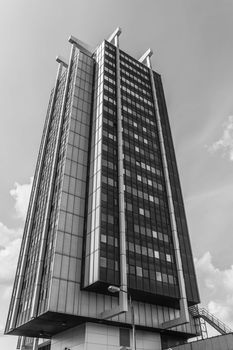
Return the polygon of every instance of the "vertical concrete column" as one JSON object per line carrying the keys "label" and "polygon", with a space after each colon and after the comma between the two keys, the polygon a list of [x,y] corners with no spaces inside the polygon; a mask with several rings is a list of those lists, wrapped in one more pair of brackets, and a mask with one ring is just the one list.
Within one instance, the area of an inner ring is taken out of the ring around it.
{"label": "vertical concrete column", "polygon": [[25,341],[25,337],[23,336],[19,337],[22,338],[20,340],[19,349],[22,350],[24,346]]}
{"label": "vertical concrete column", "polygon": [[49,183],[49,188],[46,206],[45,215],[42,233],[40,244],[40,248],[38,266],[36,274],[34,294],[33,295],[31,314],[31,318],[36,317],[38,308],[39,295],[41,286],[42,273],[43,267],[46,244],[50,214],[51,207],[54,187],[56,176],[57,164],[59,152],[60,144],[62,133],[62,127],[66,109],[66,105],[69,87],[69,82],[71,74],[72,61],[74,56],[75,46],[73,43],[72,45],[70,57],[66,78],[65,86],[60,116],[58,128],[58,135],[57,135],[51,171]]}
{"label": "vertical concrete column", "polygon": [[57,94],[58,87],[59,81],[62,71],[62,69],[65,64],[60,58],[57,58],[57,62],[59,63],[55,85],[51,103],[50,108],[46,122],[44,130],[44,136],[42,140],[40,151],[36,167],[30,200],[30,206],[28,209],[28,213],[27,222],[25,225],[26,232],[25,233],[25,239],[23,247],[21,262],[19,268],[19,275],[17,284],[16,288],[16,292],[14,300],[13,311],[11,316],[10,329],[15,327],[18,310],[19,302],[22,289],[22,286],[25,269],[30,241],[30,236],[32,228],[33,219],[35,212],[36,204],[38,196],[39,186],[41,175],[42,169],[42,165],[44,160],[47,141],[48,137],[49,129],[51,122],[53,111],[54,106]]}
{"label": "vertical concrete column", "polygon": [[33,342],[33,346],[32,350],[38,350],[38,343],[39,339],[38,338],[34,338]]}
{"label": "vertical concrete column", "polygon": [[119,205],[119,225],[120,247],[120,284],[121,282],[119,297],[119,302],[120,306],[124,311],[128,311],[128,306],[127,283],[127,275],[126,252],[126,235],[125,212],[124,184],[124,170],[123,161],[124,157],[123,150],[123,138],[122,133],[123,129],[122,124],[121,90],[120,73],[120,63],[119,40],[120,30],[119,28],[114,38],[114,42],[116,47],[116,73],[117,113],[117,130],[118,152],[118,183]]}

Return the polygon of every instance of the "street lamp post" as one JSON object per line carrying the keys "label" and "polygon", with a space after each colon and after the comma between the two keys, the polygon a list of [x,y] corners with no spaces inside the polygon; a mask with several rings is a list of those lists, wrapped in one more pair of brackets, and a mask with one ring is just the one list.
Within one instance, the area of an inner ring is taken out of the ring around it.
{"label": "street lamp post", "polygon": [[113,285],[111,285],[108,287],[108,291],[111,293],[120,293],[118,292],[122,291],[128,294],[129,298],[129,302],[131,313],[131,318],[132,332],[132,336],[133,350],[136,350],[136,337],[135,322],[134,307],[131,296],[129,293],[122,290],[118,287]]}

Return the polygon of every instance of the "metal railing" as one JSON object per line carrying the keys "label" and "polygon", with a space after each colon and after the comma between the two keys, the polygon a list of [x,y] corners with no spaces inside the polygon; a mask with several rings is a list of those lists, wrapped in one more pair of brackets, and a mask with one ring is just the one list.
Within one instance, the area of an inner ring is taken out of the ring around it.
{"label": "metal railing", "polygon": [[233,330],[221,321],[215,316],[206,309],[202,307],[194,306],[188,308],[191,314],[194,318],[202,318],[209,324],[213,327],[221,334],[225,334],[232,333],[233,331]]}

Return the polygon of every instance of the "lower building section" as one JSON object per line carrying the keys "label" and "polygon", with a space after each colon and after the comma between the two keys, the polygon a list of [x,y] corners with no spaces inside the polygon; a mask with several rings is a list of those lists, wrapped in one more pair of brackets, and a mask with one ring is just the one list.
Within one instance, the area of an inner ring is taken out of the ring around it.
{"label": "lower building section", "polygon": [[[51,343],[51,350],[59,350],[63,349],[76,350],[115,350],[133,348],[133,342],[131,329],[114,326],[103,325],[95,323],[86,323],[63,332],[53,337]],[[136,331],[136,346],[137,350],[161,350],[161,339],[159,333],[140,330]]]}
{"label": "lower building section", "polygon": [[[91,322],[122,327],[130,327],[132,323],[132,314],[130,309],[126,312],[115,316],[110,319],[104,319],[101,314],[113,309],[119,305],[118,298],[84,291],[79,291],[79,304],[75,306],[73,313],[67,313],[67,308],[61,310],[60,304],[53,310],[48,311],[42,314],[22,325],[9,331],[7,334],[14,335],[38,338],[45,338],[50,339],[62,332],[87,322]],[[190,323],[181,325],[168,329],[163,329],[163,324],[168,321],[179,320],[180,314],[178,309],[171,308],[158,305],[141,302],[133,299],[134,318],[135,328],[143,330],[167,333],[174,335],[180,336],[184,339],[195,337],[199,332],[199,327],[196,323],[190,313]],[[67,298],[68,304],[72,303],[73,298]],[[63,300],[62,297],[58,299]]]}
{"label": "lower building section", "polygon": [[233,350],[233,333],[221,335],[210,338],[198,340],[188,343],[180,336],[172,334],[166,334],[142,330],[137,330],[135,334],[136,336],[136,342],[134,344],[133,337],[132,330],[128,328],[124,328],[117,326],[103,325],[92,322],[88,322],[83,324],[62,332],[53,337],[52,340],[41,339],[35,338],[19,337],[17,349],[24,350],[93,350],[115,350],[113,349],[128,350],[134,349],[141,350],[218,350]]}
{"label": "lower building section", "polygon": [[173,347],[166,348],[166,350],[232,350],[233,348],[233,333],[222,335],[221,335],[214,337],[193,342]]}

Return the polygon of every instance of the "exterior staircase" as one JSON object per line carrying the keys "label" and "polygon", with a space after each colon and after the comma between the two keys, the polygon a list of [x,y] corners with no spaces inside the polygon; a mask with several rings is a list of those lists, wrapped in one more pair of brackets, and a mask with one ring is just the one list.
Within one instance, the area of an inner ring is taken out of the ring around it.
{"label": "exterior staircase", "polygon": [[225,334],[232,333],[233,331],[231,328],[230,328],[216,317],[206,309],[202,307],[194,306],[188,308],[191,314],[194,318],[200,318],[204,319],[207,323],[217,330],[220,334],[224,335]]}

